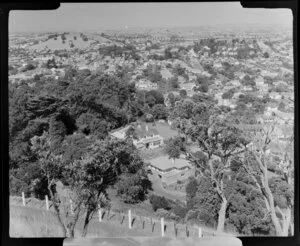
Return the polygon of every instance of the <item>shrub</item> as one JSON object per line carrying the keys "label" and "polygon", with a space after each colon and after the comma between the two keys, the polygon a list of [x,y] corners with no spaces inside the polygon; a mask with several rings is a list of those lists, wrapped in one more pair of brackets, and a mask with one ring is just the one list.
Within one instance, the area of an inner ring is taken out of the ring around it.
{"label": "shrub", "polygon": [[27,64],[25,68],[26,68],[26,72],[27,70],[31,70],[35,69],[35,66],[33,64],[29,63],[30,64]]}
{"label": "shrub", "polygon": [[172,212],[181,219],[184,219],[187,213],[187,208],[178,204],[176,204],[175,207],[172,208]]}
{"label": "shrub", "polygon": [[159,217],[161,217],[167,220],[171,220],[179,222],[180,218],[179,216],[178,216],[172,212],[168,211],[164,209],[157,209],[156,214]]}
{"label": "shrub", "polygon": [[211,227],[215,225],[216,221],[213,215],[209,210],[205,209],[191,209],[193,210],[189,210],[186,215],[186,221],[188,221],[192,223],[199,224],[199,223],[204,225],[207,226]]}
{"label": "shrub", "polygon": [[151,204],[154,211],[155,211],[160,208],[162,208],[168,210],[170,209],[170,205],[167,199],[164,197],[153,195],[152,194],[149,198]]}
{"label": "shrub", "polygon": [[34,78],[32,79],[35,81],[39,81],[42,76],[43,75],[35,74]]}
{"label": "shrub", "polygon": [[152,110],[152,114],[155,119],[167,119],[168,115],[168,112],[164,104],[157,104],[153,106]]}
{"label": "shrub", "polygon": [[222,98],[225,99],[231,99],[232,98],[234,94],[234,90],[230,90],[228,91],[223,93]]}
{"label": "shrub", "polygon": [[198,88],[200,92],[204,92],[204,93],[208,92],[209,88],[210,87],[206,84],[201,84]]}
{"label": "shrub", "polygon": [[182,97],[186,97],[187,95],[187,94],[186,90],[182,89],[179,91],[180,96]]}
{"label": "shrub", "polygon": [[195,197],[197,190],[198,185],[197,181],[194,177],[190,177],[188,180],[187,184],[186,185],[186,194],[188,199],[193,199],[191,198]]}
{"label": "shrub", "polygon": [[150,181],[148,179],[137,174],[125,174],[120,177],[120,179],[116,185],[117,193],[125,203],[130,203],[132,204],[140,202],[145,200],[151,185]]}
{"label": "shrub", "polygon": [[15,68],[10,70],[9,71],[9,75],[16,75],[18,72],[19,71]]}
{"label": "shrub", "polygon": [[269,58],[269,53],[268,52],[264,52],[263,54],[264,58]]}

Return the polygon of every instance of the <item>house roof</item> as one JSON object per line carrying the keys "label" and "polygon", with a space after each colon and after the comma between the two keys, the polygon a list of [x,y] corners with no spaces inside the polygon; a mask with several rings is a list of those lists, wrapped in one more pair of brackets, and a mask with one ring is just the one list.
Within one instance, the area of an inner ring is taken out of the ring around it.
{"label": "house roof", "polygon": [[137,126],[135,126],[135,131],[138,137],[140,138],[153,135],[158,135],[158,131],[155,129],[146,125],[147,124],[137,124]]}
{"label": "house roof", "polygon": [[158,131],[155,129],[151,127],[150,127],[143,123],[144,124],[140,123],[142,124],[136,124],[128,125],[124,127],[118,129],[112,130],[110,134],[116,137],[123,134],[132,126],[134,127],[136,133],[138,138],[149,137],[153,135],[158,135]]}
{"label": "house roof", "polygon": [[143,140],[143,142],[144,144],[156,141],[161,141],[162,139],[162,137],[161,136],[158,136],[148,139]]}
{"label": "house roof", "polygon": [[180,169],[186,167],[191,167],[191,165],[187,160],[182,158],[178,159],[177,158],[173,164],[173,162],[172,160],[167,157],[169,156],[162,156],[151,160],[150,163],[153,166],[162,170],[175,169]]}

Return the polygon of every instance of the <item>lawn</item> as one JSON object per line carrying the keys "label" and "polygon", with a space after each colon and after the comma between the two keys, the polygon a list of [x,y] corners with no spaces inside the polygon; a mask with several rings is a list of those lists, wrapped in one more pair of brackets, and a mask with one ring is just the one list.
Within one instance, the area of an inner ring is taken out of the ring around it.
{"label": "lawn", "polygon": [[167,123],[160,123],[156,122],[154,127],[152,123],[147,123],[148,126],[152,128],[154,128],[158,131],[159,135],[163,137],[165,141],[166,140],[169,139],[169,138],[177,136],[178,134],[176,130],[172,129],[171,128]]}

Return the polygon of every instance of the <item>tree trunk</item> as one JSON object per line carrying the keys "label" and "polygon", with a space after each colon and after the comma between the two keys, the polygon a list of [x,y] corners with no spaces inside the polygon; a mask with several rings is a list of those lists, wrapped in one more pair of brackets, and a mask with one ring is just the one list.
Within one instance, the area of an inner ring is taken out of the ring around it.
{"label": "tree trunk", "polygon": [[88,224],[85,224],[83,228],[82,235],[82,237],[86,237],[88,228]]}
{"label": "tree trunk", "polygon": [[55,210],[55,214],[57,218],[63,233],[63,237],[67,237],[67,231],[64,224],[61,219],[60,214],[59,216],[59,212],[56,208]]}
{"label": "tree trunk", "polygon": [[73,228],[67,228],[66,233],[66,237],[69,238],[73,238],[74,236],[74,230],[71,229]]}
{"label": "tree trunk", "polygon": [[224,197],[222,197],[222,202],[221,207],[219,211],[218,222],[217,228],[217,232],[223,232],[224,230],[225,221],[227,205],[228,202],[226,198]]}
{"label": "tree trunk", "polygon": [[275,227],[276,235],[277,236],[283,236],[283,234],[280,224],[279,220],[276,215],[275,210],[274,212],[271,208],[271,215],[272,221]]}
{"label": "tree trunk", "polygon": [[294,236],[294,224],[293,220],[290,224],[290,235],[293,236]]}
{"label": "tree trunk", "polygon": [[55,211],[55,213],[54,213],[57,218],[60,225],[63,233],[63,237],[67,237],[67,231],[65,225],[62,220],[61,215],[60,217],[59,205],[57,203],[56,198],[51,188],[51,182],[48,186],[48,190],[49,190],[51,196],[51,200]]}
{"label": "tree trunk", "polygon": [[90,219],[91,212],[89,209],[86,214],[85,221],[84,220],[84,225],[82,233],[82,237],[86,237],[88,229],[88,227]]}
{"label": "tree trunk", "polygon": [[283,236],[283,232],[278,218],[276,214],[276,212],[274,204],[274,199],[273,195],[269,189],[268,188],[266,189],[267,195],[267,199],[269,206],[269,207],[271,214],[271,218],[274,225],[275,226],[276,236]]}
{"label": "tree trunk", "polygon": [[291,208],[288,208],[284,210],[283,215],[284,213],[283,224],[283,229],[282,227],[283,232],[283,236],[288,236],[288,234],[291,222]]}
{"label": "tree trunk", "polygon": [[74,237],[74,233],[76,224],[79,218],[80,209],[80,205],[78,205],[78,208],[77,206],[74,216],[73,214],[73,219],[72,217],[70,224],[69,222],[68,234],[69,236],[67,237]]}
{"label": "tree trunk", "polygon": [[[269,187],[268,174],[267,168],[265,164],[264,165],[263,172],[263,176],[262,181],[264,189],[264,194],[267,207],[270,210],[271,216],[272,221],[275,227],[276,235],[277,236],[283,236],[283,232],[280,223],[278,216],[277,218],[275,206],[274,197]],[[261,163],[265,163],[264,161]]]}

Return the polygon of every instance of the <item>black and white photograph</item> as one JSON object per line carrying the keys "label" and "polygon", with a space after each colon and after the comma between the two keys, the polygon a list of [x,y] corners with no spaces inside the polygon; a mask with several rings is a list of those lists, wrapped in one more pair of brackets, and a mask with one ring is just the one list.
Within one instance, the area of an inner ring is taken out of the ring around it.
{"label": "black and white photograph", "polygon": [[173,2],[112,3],[61,3],[57,10],[14,10],[9,13],[9,92],[9,235],[13,238],[113,238],[152,238],[202,240],[221,237],[294,237],[294,94],[293,15],[290,9],[243,8],[239,2]]}

